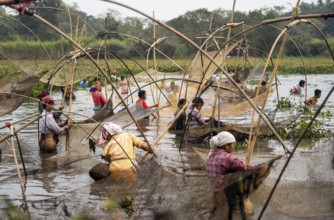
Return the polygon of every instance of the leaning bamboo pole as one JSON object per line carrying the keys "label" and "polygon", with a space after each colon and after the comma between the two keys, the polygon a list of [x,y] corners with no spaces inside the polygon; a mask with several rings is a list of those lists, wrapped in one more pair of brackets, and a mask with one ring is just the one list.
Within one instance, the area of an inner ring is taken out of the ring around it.
{"label": "leaning bamboo pole", "polygon": [[[298,12],[298,8],[300,1],[301,0],[297,0],[297,2],[294,8],[292,16],[290,22],[277,38],[275,42],[267,59],[263,72],[262,77],[264,76],[267,67],[271,59],[274,48],[275,48],[278,41],[284,33],[284,38],[283,38],[279,52],[278,57],[275,63],[274,69],[273,69],[271,78],[269,82],[268,88],[265,94],[265,97],[262,103],[261,110],[262,115],[264,112],[266,103],[268,98],[269,92],[273,83],[273,81],[276,77],[277,72],[284,50],[287,40],[288,40],[290,31],[293,26],[298,24],[303,20],[294,20],[294,19]],[[254,148],[259,130],[261,121],[261,118],[259,117],[256,124],[255,131],[254,135],[252,137],[250,142],[249,143],[248,149],[246,157],[246,163],[248,164],[250,163],[250,159],[253,153]],[[259,92],[259,91],[260,90],[256,91],[256,96],[258,96]],[[253,118],[252,116],[252,124],[253,122],[254,116]],[[251,131],[250,134],[251,136]]]}
{"label": "leaning bamboo pole", "polygon": [[[72,110],[73,92],[74,87],[73,86],[74,82],[74,78],[76,69],[77,61],[75,57],[72,62],[71,70],[70,87],[70,91],[69,96],[70,94],[69,101],[69,112],[73,111]],[[70,145],[70,138],[69,131],[67,131],[66,136],[66,143],[65,147],[67,151],[70,150],[71,146]],[[78,38],[79,19],[77,15],[76,22],[76,27],[75,36],[76,40],[78,40]],[[67,122],[67,126],[70,127],[71,125],[71,120],[68,120]],[[66,99],[66,92],[64,95]],[[75,50],[75,47],[72,48]],[[70,118],[70,115],[69,116]]]}
{"label": "leaning bamboo pole", "polygon": [[[154,21],[153,23],[153,39],[155,43],[154,42],[153,51],[153,56],[154,72],[154,78],[156,82],[158,78],[157,77],[157,68],[156,51],[156,25]],[[156,99],[154,103],[155,104],[159,105],[158,98],[158,89],[159,88],[155,87],[156,95],[155,99],[156,97]],[[153,10],[153,18],[155,18],[155,14]]]}
{"label": "leaning bamboo pole", "polygon": [[334,90],[334,86],[333,86],[322,103],[313,116],[311,120],[308,124],[299,138],[297,142],[291,152],[291,153],[287,159],[273,187],[269,194],[269,195],[259,215],[258,220],[260,220],[262,217],[279,183],[283,175],[293,156],[296,150],[303,139],[305,135],[313,123],[314,121],[320,113],[323,108],[327,102]]}
{"label": "leaning bamboo pole", "polygon": [[[16,169],[20,185],[23,199],[25,204],[25,206],[29,214],[29,207],[26,198],[24,185],[23,184],[20,170],[17,158],[16,153],[14,142],[14,137],[16,134],[15,130],[13,125],[10,126],[11,133],[10,131],[11,143],[11,147],[13,152],[14,162],[15,160]],[[30,219],[30,217],[28,214],[28,218]]]}
{"label": "leaning bamboo pole", "polygon": [[[93,63],[107,79],[107,75],[102,68],[98,65],[90,54],[86,52],[87,51],[83,48],[70,37],[68,36],[56,27],[46,20],[40,16],[35,14],[33,16],[37,19],[51,28],[71,42],[73,44],[85,54]],[[121,95],[109,78],[108,79],[108,80],[111,85],[115,91],[115,92],[120,99],[121,101],[124,105],[132,120],[133,120],[141,134],[142,134],[144,138],[152,152],[155,157],[156,155],[154,151],[143,132],[138,123],[135,119],[125,102]]]}
{"label": "leaning bamboo pole", "polygon": [[[15,130],[13,134],[14,135],[16,134],[25,128],[33,123],[41,117],[39,116],[38,116],[34,118],[27,122],[27,123],[16,129]],[[0,143],[4,142],[6,140],[12,136],[12,134],[8,134],[10,135],[7,135],[0,139]]]}
{"label": "leaning bamboo pole", "polygon": [[0,129],[2,129],[11,126],[9,125],[14,125],[21,122],[33,117],[39,115],[39,113],[36,113],[32,114],[17,120],[16,121],[8,122],[9,124],[6,123],[5,125],[0,127]]}

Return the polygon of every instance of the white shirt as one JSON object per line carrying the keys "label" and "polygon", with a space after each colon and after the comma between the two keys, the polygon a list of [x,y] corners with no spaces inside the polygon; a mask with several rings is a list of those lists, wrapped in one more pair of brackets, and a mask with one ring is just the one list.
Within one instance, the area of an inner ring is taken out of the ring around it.
{"label": "white shirt", "polygon": [[43,111],[42,116],[39,120],[39,132],[43,133],[44,134],[50,133],[54,133],[58,134],[63,132],[66,130],[67,126],[67,125],[63,127],[59,127],[56,122],[53,116],[53,114],[52,112],[48,112],[46,115],[46,111]]}

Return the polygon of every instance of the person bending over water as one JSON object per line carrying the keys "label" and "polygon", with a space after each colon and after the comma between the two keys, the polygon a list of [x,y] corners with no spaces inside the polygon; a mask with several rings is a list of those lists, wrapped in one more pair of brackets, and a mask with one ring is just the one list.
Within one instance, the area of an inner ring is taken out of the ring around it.
{"label": "person bending over water", "polygon": [[314,96],[310,97],[304,102],[306,104],[304,105],[310,106],[314,106],[312,107],[316,106],[318,100],[321,96],[321,90],[317,89],[314,92]]}
{"label": "person bending over water", "polygon": [[[223,131],[218,134],[210,139],[210,147],[212,148],[205,163],[206,171],[211,183],[213,190],[214,210],[216,210],[217,206],[225,205],[227,206],[226,202],[222,196],[219,192],[224,184],[224,176],[228,174],[248,169],[249,170],[256,169],[253,166],[247,165],[238,158],[233,155],[234,147],[236,140],[234,136],[230,132]],[[244,205],[246,213],[250,213],[254,212],[253,205],[247,198]]]}
{"label": "person bending over water", "polygon": [[300,80],[298,85],[294,85],[290,91],[290,94],[295,95],[302,95],[302,92],[305,85],[305,81],[304,80]]}
{"label": "person bending over water", "polygon": [[128,133],[122,133],[122,129],[119,125],[109,122],[103,126],[103,130],[101,134],[99,144],[103,144],[107,142],[106,146],[104,148],[103,152],[103,156],[110,159],[109,168],[112,177],[116,179],[124,179],[132,181],[136,181],[136,168],[133,166],[137,166],[137,162],[135,160],[136,156],[135,152],[134,147],[135,146],[150,153],[152,153],[147,143],[141,140],[132,134]]}
{"label": "person bending over water", "polygon": [[195,97],[192,102],[192,106],[188,107],[185,113],[186,117],[185,126],[186,124],[187,134],[187,141],[191,143],[202,141],[203,138],[198,138],[194,137],[194,136],[190,130],[193,130],[201,126],[202,125],[206,124],[206,122],[200,112],[204,104],[204,103],[203,99],[199,97]]}

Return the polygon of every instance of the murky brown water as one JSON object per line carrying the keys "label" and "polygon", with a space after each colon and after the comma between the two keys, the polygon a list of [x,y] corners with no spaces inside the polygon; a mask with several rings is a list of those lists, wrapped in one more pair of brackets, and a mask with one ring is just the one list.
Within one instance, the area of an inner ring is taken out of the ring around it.
{"label": "murky brown water", "polygon": [[[133,185],[126,183],[115,183],[109,178],[95,183],[88,175],[88,170],[99,161],[101,149],[97,149],[96,154],[91,153],[87,156],[70,158],[47,155],[39,153],[37,141],[37,123],[22,131],[19,136],[28,173],[28,177],[25,182],[26,189],[25,194],[27,198],[32,219],[65,219],[69,216],[82,215],[87,215],[95,219],[123,219],[128,217],[122,209],[117,207],[109,211],[103,209],[103,201],[110,198],[120,201],[126,196],[133,197],[135,210],[132,219],[152,219],[155,214],[172,211],[173,219],[207,219],[212,205],[210,185],[204,171],[203,160],[194,153],[191,147],[184,147],[180,154],[178,150],[179,141],[174,134],[169,133],[165,135],[157,149],[157,158],[150,158],[142,164],[137,184]],[[296,217],[324,219],[333,219],[334,212],[331,208],[334,198],[334,172],[332,163],[334,155],[333,137],[322,140],[309,140],[305,141],[292,160],[272,200],[271,205],[266,211],[263,219],[298,219]],[[12,203],[18,206],[24,206],[21,189],[18,181],[12,152],[8,144],[2,143],[1,147],[3,155],[0,165],[0,195],[9,198]],[[248,219],[256,219],[265,200],[285,161],[284,159],[279,161],[267,179],[251,198],[255,205],[255,214]],[[274,140],[262,139],[258,144],[252,163],[257,164],[265,161],[272,156],[283,153],[282,147]],[[161,117],[149,122],[146,126],[145,133],[149,141],[153,142],[172,118],[164,113]],[[310,75],[309,80],[309,92],[321,86],[323,93],[320,102],[324,99],[327,92],[333,84],[333,75]],[[93,114],[90,96],[88,92],[83,90],[76,93],[78,98],[74,103],[74,110],[89,116]],[[36,111],[38,107],[34,104],[26,103],[11,115],[1,118],[0,120],[18,119]],[[299,81],[303,76],[281,77],[280,96],[287,96],[292,85]],[[225,118],[224,120],[244,121],[250,119],[246,114],[237,118]],[[334,97],[331,97],[326,108],[334,114]],[[58,146],[58,155],[64,155],[64,138]],[[139,135],[136,127],[132,125],[125,130]],[[334,130],[333,121],[326,121],[326,127]],[[0,219],[6,219],[6,214],[3,208],[0,214]],[[60,94],[53,94],[58,104],[60,99]],[[138,151],[138,158],[143,156],[144,152]],[[244,152],[238,152],[239,157],[244,157]],[[269,101],[268,108],[272,108],[273,102]],[[83,145],[81,149],[87,151],[87,145]],[[75,116],[76,121],[83,117]],[[6,133],[6,130],[1,130],[1,134]],[[287,143],[292,148],[294,143]],[[2,209],[6,204],[0,203]],[[275,98],[274,94],[271,99]]]}

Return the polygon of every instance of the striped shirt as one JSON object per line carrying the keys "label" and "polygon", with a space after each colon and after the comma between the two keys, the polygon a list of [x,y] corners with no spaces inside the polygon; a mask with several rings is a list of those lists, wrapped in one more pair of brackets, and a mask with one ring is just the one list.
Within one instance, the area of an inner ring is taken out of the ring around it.
{"label": "striped shirt", "polygon": [[53,133],[57,134],[62,133],[67,129],[67,125],[63,127],[59,127],[56,122],[52,113],[52,112],[47,113],[47,115],[45,111],[43,111],[42,116],[39,120],[39,132],[43,133],[44,134]]}
{"label": "striped shirt", "polygon": [[[189,107],[186,111],[185,113],[186,115],[186,125],[190,126],[188,127],[190,128],[194,128],[198,127],[205,122],[203,117],[199,110],[193,107]],[[189,119],[189,123],[188,121]]]}

